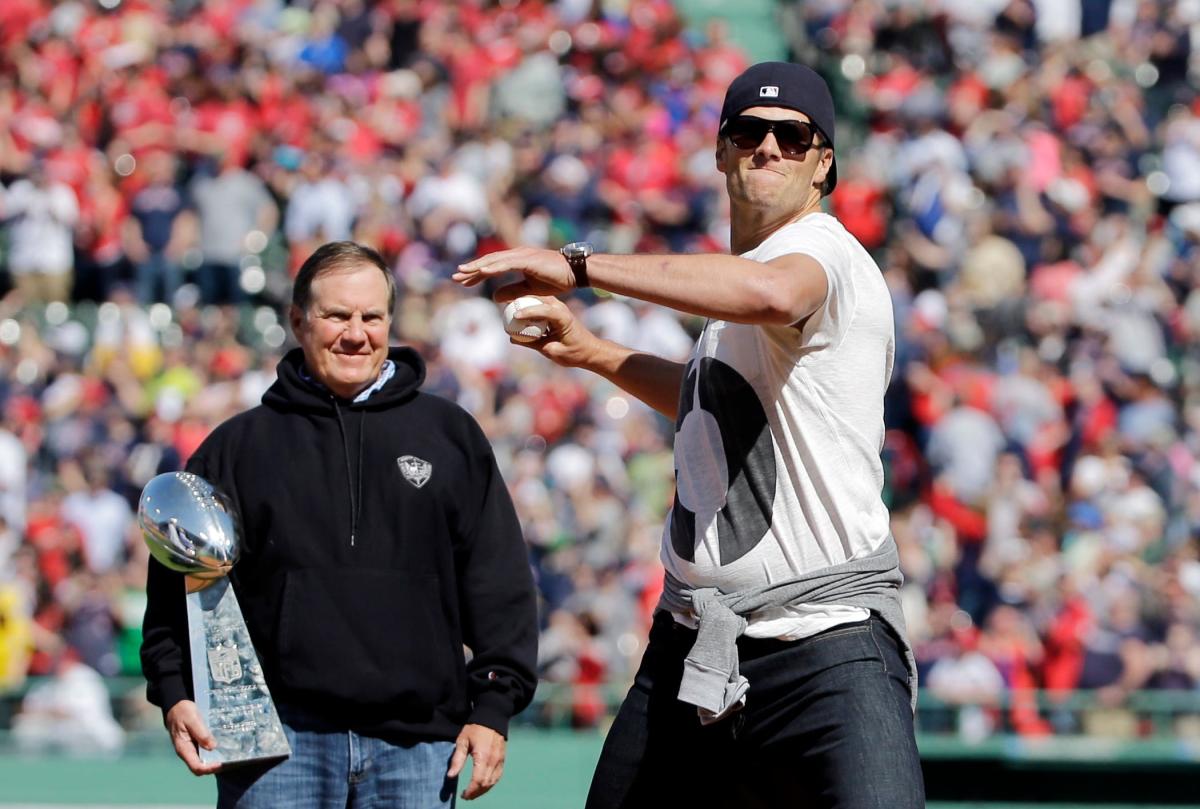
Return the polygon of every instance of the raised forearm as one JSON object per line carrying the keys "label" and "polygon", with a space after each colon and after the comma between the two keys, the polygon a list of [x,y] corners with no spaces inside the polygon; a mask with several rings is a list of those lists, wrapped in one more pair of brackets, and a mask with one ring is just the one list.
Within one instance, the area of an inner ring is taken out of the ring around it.
{"label": "raised forearm", "polygon": [[602,376],[673,421],[676,417],[679,395],[685,365],[649,354],[637,351],[611,341],[600,340],[589,361],[581,366]]}
{"label": "raised forearm", "polygon": [[[826,272],[814,258],[797,252],[763,262],[718,254],[682,255],[628,255],[594,254],[587,260],[587,272],[592,286],[705,317],[740,323],[790,325],[810,315],[824,300],[827,290]],[[557,295],[570,290],[577,284],[565,259],[555,251],[533,248],[516,248],[489,254],[459,266],[452,279],[468,287],[515,272],[522,274],[522,279],[497,289],[496,299],[503,302],[524,295]]]}

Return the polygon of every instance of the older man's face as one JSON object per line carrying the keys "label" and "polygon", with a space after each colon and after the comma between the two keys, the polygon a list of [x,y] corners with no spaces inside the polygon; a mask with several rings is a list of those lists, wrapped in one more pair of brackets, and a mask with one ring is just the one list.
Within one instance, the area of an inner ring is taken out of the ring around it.
{"label": "older man's face", "polygon": [[391,317],[386,279],[377,267],[365,263],[346,269],[337,269],[317,276],[312,282],[310,303],[306,312],[292,307],[290,320],[305,357],[306,365],[315,378],[340,397],[350,399],[376,381],[387,355]]}

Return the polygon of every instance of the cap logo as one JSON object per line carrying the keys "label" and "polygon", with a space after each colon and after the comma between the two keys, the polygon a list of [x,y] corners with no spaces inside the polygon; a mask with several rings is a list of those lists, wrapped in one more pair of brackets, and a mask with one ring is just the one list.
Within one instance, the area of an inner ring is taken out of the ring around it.
{"label": "cap logo", "polygon": [[761,86],[759,92],[759,96],[763,98],[777,98],[779,95],[779,86]]}

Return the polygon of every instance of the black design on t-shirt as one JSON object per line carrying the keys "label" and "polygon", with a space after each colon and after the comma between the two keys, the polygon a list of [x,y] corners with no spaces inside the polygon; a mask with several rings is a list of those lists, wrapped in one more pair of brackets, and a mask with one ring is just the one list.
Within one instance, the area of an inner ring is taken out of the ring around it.
{"label": "black design on t-shirt", "polygon": [[[676,441],[686,440],[683,430],[686,419],[696,405],[713,417],[719,429],[728,483],[723,506],[715,516],[719,546],[719,564],[727,565],[742,557],[757,545],[771,525],[777,475],[773,442],[764,410],[752,387],[734,368],[714,358],[703,358],[688,364],[676,424]],[[670,538],[675,554],[688,561],[695,561],[696,533],[696,516],[681,503],[677,492],[672,511]]]}

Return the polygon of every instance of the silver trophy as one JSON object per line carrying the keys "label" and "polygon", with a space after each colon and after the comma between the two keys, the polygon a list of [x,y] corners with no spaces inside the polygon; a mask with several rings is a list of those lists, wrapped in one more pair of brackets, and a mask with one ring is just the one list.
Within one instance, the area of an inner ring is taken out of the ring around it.
{"label": "silver trophy", "polygon": [[231,499],[203,478],[183,471],[154,476],[143,489],[139,502],[138,521],[150,553],[167,568],[184,574],[194,695],[199,712],[218,744],[213,750],[198,749],[202,762],[231,764],[285,757],[291,752],[236,597],[227,577],[240,553],[240,528]]}

